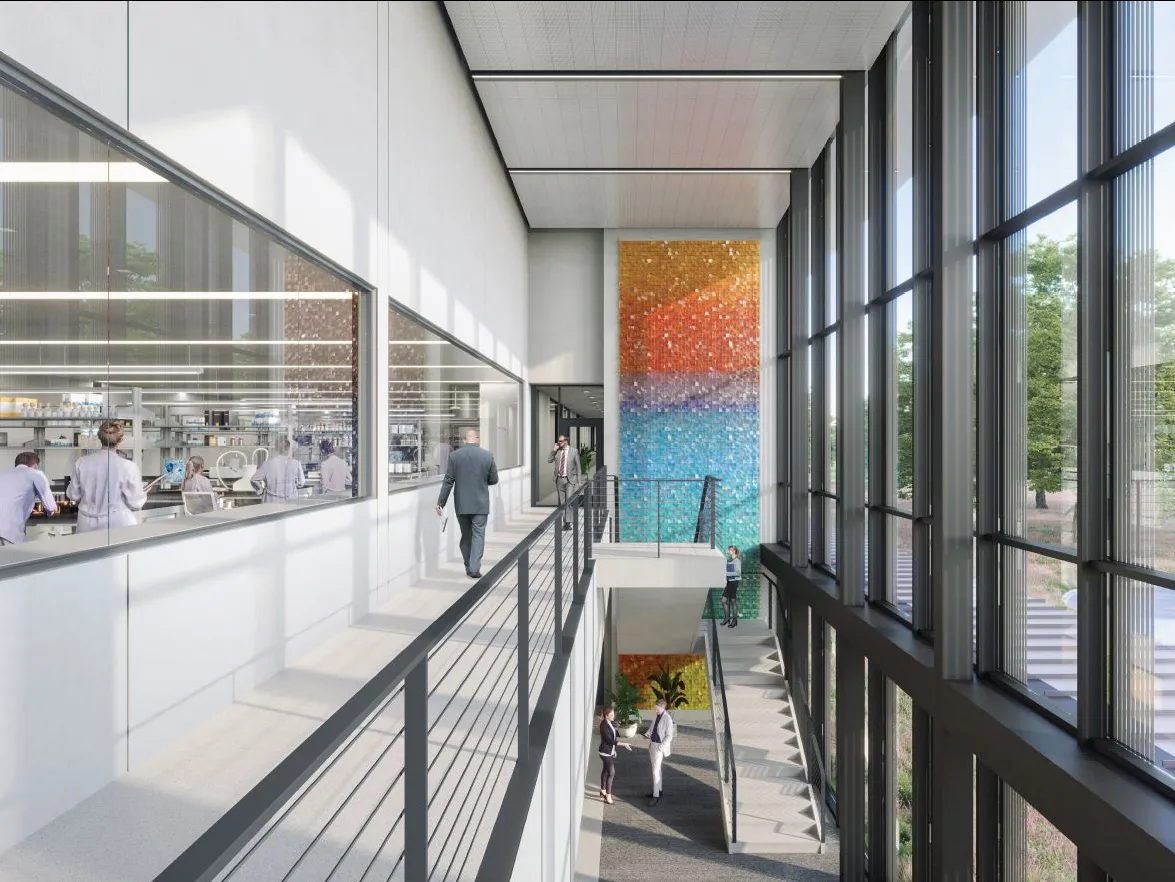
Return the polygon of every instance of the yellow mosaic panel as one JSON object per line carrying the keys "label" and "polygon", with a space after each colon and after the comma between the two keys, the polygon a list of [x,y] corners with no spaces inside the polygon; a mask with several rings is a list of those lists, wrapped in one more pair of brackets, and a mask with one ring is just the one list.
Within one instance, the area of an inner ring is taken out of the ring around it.
{"label": "yellow mosaic panel", "polygon": [[688,703],[683,709],[692,710],[706,710],[710,708],[709,689],[705,658],[703,654],[620,654],[619,659],[619,670],[641,691],[644,701],[641,708],[652,709],[655,698],[648,678],[658,673],[663,665],[671,672],[681,671],[683,677]]}

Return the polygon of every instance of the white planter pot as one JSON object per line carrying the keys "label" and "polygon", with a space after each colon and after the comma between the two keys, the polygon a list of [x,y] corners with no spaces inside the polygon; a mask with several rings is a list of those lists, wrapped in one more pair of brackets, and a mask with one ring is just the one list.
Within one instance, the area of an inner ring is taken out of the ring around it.
{"label": "white planter pot", "polygon": [[630,738],[635,737],[639,725],[639,721],[635,721],[628,725],[617,725],[617,734],[622,738]]}

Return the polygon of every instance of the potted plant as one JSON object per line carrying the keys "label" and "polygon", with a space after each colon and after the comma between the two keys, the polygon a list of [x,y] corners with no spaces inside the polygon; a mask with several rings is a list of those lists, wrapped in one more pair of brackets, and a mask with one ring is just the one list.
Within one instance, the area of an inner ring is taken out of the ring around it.
{"label": "potted plant", "polygon": [[609,694],[609,700],[615,710],[617,733],[622,738],[635,737],[640,720],[638,709],[642,696],[634,684],[623,673],[617,673],[615,679],[616,689]]}
{"label": "potted plant", "polygon": [[680,672],[671,672],[663,665],[657,674],[650,675],[649,679],[652,689],[657,700],[664,700],[668,708],[673,709],[682,707],[688,704],[684,679]]}
{"label": "potted plant", "polygon": [[581,478],[585,480],[589,477],[589,473],[595,458],[595,451],[588,443],[579,444],[578,452]]}

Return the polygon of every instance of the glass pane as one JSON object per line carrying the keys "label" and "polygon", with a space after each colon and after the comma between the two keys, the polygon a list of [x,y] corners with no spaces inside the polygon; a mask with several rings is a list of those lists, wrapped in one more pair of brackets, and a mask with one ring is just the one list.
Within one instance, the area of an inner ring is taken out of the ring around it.
{"label": "glass pane", "polygon": [[[516,381],[489,364],[438,335],[395,308],[389,308],[389,431],[388,476],[390,487],[444,475],[450,453],[463,444],[476,443],[493,453],[499,470],[517,465],[520,453],[519,423],[520,387]],[[584,461],[577,448],[568,448],[577,466]],[[573,418],[578,412],[563,407],[564,418]],[[585,391],[582,405],[591,405]]]}
{"label": "glass pane", "polygon": [[910,519],[888,514],[887,519],[888,553],[888,566],[889,574],[887,599],[896,606],[902,615],[908,619],[912,618],[913,570],[912,535],[912,523]]}
{"label": "glass pane", "polygon": [[1074,180],[1078,172],[1077,3],[1073,0],[1021,0],[1006,5],[1005,51],[1008,89],[1007,149],[1010,162],[1008,208],[1009,216],[1029,207]]}
{"label": "glass pane", "polygon": [[1011,237],[1006,244],[1007,294],[1005,340],[1005,404],[1003,444],[1004,506],[1005,529],[1012,534],[1058,546],[1075,548],[1075,518],[1078,495],[1076,479],[1077,453],[1077,363],[1076,204],[1071,204]]}
{"label": "glass pane", "polygon": [[1112,736],[1138,755],[1171,775],[1175,775],[1175,727],[1171,720],[1173,707],[1167,684],[1175,666],[1175,591],[1116,577],[1111,599],[1112,643],[1111,668]]}
{"label": "glass pane", "polygon": [[1175,151],[1171,150],[1135,169],[1116,181],[1118,228],[1117,281],[1119,310],[1119,348],[1129,357],[1128,376],[1118,378],[1119,395],[1130,409],[1115,422],[1121,448],[1129,454],[1129,475],[1118,475],[1118,494],[1126,500],[1125,535],[1117,536],[1115,557],[1140,565],[1175,573],[1175,215],[1159,194],[1175,192]]}
{"label": "glass pane", "polygon": [[889,368],[887,404],[888,446],[890,453],[890,471],[886,482],[889,489],[889,505],[911,512],[913,503],[914,463],[914,390],[913,361],[914,343],[913,292],[906,292],[887,305],[887,328],[889,336]]}
{"label": "glass pane", "polygon": [[1168,0],[1157,2],[1128,1],[1115,3],[1119,44],[1129,74],[1123,78],[1120,97],[1117,103],[1116,138],[1119,149],[1126,149],[1175,121],[1175,55],[1169,50],[1175,43],[1175,2]]}
{"label": "glass pane", "polygon": [[837,520],[838,502],[833,499],[823,498],[823,503],[825,531],[825,562],[835,573],[837,562]]}
{"label": "glass pane", "polygon": [[1077,566],[1053,558],[1006,547],[1002,549],[1001,662],[1003,671],[1026,686],[1055,711],[1065,717],[1074,718],[1076,713],[1077,667]]}
{"label": "glass pane", "polygon": [[913,276],[914,211],[913,188],[913,88],[912,21],[908,16],[895,38],[889,73],[889,103],[888,116],[890,177],[888,194],[890,198],[888,280],[891,287]]}
{"label": "glass pane", "polygon": [[899,882],[912,882],[913,876],[912,860],[913,848],[913,705],[911,697],[903,691],[895,687],[897,698],[896,727],[897,743],[897,823],[896,827]]}
{"label": "glass pane", "polygon": [[171,183],[112,144],[105,143],[0,85],[0,161],[7,169],[0,187],[0,327],[0,437],[12,480],[39,470],[45,481],[29,520],[23,511],[1,528],[15,544],[0,552],[0,564],[93,548],[97,542],[133,541],[150,522],[152,535],[209,525],[219,509],[250,507],[250,515],[350,497],[360,492],[357,450],[359,293],[334,273],[284,247],[212,202]]}
{"label": "glass pane", "polygon": [[826,451],[825,455],[826,471],[825,489],[835,493],[837,489],[837,454],[838,438],[837,403],[838,399],[837,374],[837,335],[834,331],[826,337],[825,350]]}
{"label": "glass pane", "polygon": [[837,261],[837,200],[836,173],[838,158],[837,143],[835,137],[829,144],[827,154],[828,160],[827,164],[825,213],[826,227],[825,237],[826,249],[826,326],[830,326],[838,321],[839,315]]}
{"label": "glass pane", "polygon": [[1001,783],[1003,844],[1002,857],[1007,867],[1020,869],[1024,878],[1038,882],[1077,882],[1077,847],[1062,834],[1039,812],[1008,785]]}

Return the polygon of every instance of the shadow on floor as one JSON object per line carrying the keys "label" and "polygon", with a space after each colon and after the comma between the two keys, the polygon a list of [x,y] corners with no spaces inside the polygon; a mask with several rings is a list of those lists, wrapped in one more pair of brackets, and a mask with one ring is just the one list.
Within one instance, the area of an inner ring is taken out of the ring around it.
{"label": "shadow on floor", "polygon": [[650,879],[672,879],[676,882],[713,882],[758,882],[781,879],[796,882],[834,882],[839,879],[839,858],[835,841],[829,841],[829,854],[762,856],[727,854],[724,838],[713,733],[709,726],[679,724],[672,757],[665,763],[663,800],[652,809],[645,804],[652,785],[648,758],[641,739],[635,739],[632,752],[620,750],[614,793],[615,805],[604,807],[599,882],[646,882]]}

